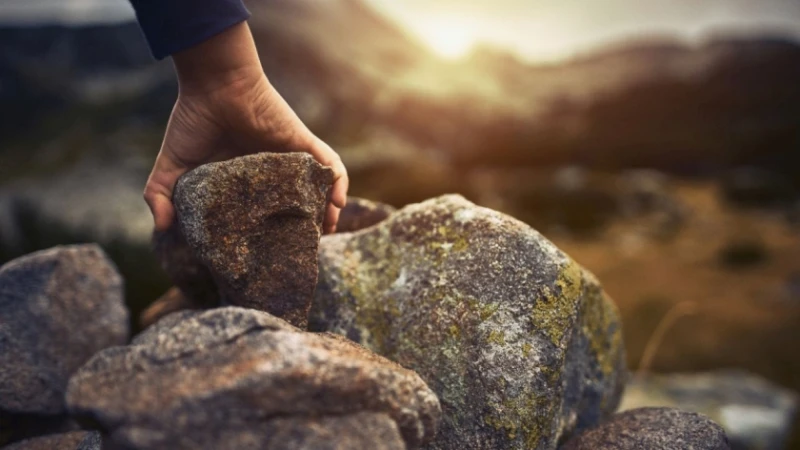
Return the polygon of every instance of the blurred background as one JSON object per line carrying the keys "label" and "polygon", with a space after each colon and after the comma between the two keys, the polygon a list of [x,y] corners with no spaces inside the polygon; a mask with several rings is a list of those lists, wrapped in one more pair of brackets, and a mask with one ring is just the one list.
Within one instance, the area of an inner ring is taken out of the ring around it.
{"label": "blurred background", "polygon": [[[795,0],[680,0],[643,2],[634,0],[250,0],[251,24],[267,75],[307,124],[341,153],[351,175],[351,194],[400,206],[454,191],[479,204],[503,211],[531,224],[598,276],[621,310],[630,369],[636,373],[625,404],[673,402],[704,410],[728,428],[737,427],[737,448],[800,448],[793,392],[800,390],[800,4]],[[170,61],[153,62],[126,0],[3,0],[0,4],[0,261],[56,244],[95,241],[106,247],[126,277],[128,301],[135,315],[169,287],[149,251],[151,220],[141,195],[177,90]]]}

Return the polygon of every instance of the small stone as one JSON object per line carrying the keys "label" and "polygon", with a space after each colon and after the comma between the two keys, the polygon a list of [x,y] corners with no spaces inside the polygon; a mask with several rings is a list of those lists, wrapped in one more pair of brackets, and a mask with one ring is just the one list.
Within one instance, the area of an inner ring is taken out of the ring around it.
{"label": "small stone", "polygon": [[713,372],[659,375],[655,374],[637,375],[627,384],[620,408],[621,411],[646,407],[673,407],[706,415],[722,426],[734,448],[743,450],[782,449],[788,445],[796,415],[800,406],[800,399],[794,392],[776,385],[756,375],[737,370],[719,370]]}
{"label": "small stone", "polygon": [[454,194],[407,206],[371,228],[359,232],[324,236],[320,245],[320,276],[309,328],[339,333],[418,373],[441,398],[444,416],[440,433],[428,449],[509,449],[526,448],[553,449],[563,436],[594,425],[615,411],[626,375],[620,320],[615,307],[594,277],[529,226],[501,213],[477,206]]}
{"label": "small stone", "polygon": [[0,268],[0,435],[10,440],[30,436],[28,428],[38,433],[48,430],[61,431],[65,410],[63,398],[69,376],[95,353],[107,347],[126,343],[129,334],[128,313],[123,301],[123,281],[112,262],[97,245],[78,245],[52,248],[15,259]]}
{"label": "small stone", "polygon": [[669,408],[642,408],[624,412],[614,416],[608,421],[575,437],[562,447],[562,450],[629,450],[652,449],[675,450],[732,450],[723,429],[707,417],[700,414]]}
{"label": "small stone", "polygon": [[204,309],[194,302],[177,287],[172,287],[141,313],[139,322],[142,330],[152,325],[162,318],[175,312],[194,309]]}
{"label": "small stone", "polygon": [[358,231],[372,226],[383,221],[397,209],[392,206],[387,204],[372,201],[355,197],[348,197],[346,206],[341,211],[337,226],[337,232],[341,233]]}
{"label": "small stone", "polygon": [[[210,272],[217,287],[223,304],[252,308],[268,312],[304,329],[317,278],[317,251],[329,190],[333,181],[333,171],[321,165],[306,153],[261,153],[201,166],[182,176],[175,187],[173,200],[176,207],[179,229],[194,254]],[[188,294],[193,293],[185,287],[195,278],[189,275],[176,277],[172,271],[176,284]],[[207,276],[200,271],[198,275],[201,279]]]}
{"label": "small stone", "polygon": [[72,432],[45,436],[33,438],[18,442],[3,448],[3,450],[102,450],[100,434],[96,432],[78,431]]}
{"label": "small stone", "polygon": [[[308,448],[384,448],[388,450],[418,447],[434,437],[441,411],[437,397],[416,374],[337,335],[306,333],[269,314],[251,309],[224,307],[203,311],[183,311],[165,317],[136,337],[131,346],[108,349],[98,354],[71,379],[67,395],[69,409],[77,418],[98,425],[115,445],[129,449]],[[370,439],[374,444],[348,447]],[[317,446],[313,443],[330,440],[329,446]],[[284,442],[295,442],[296,446],[284,446]]]}
{"label": "small stone", "polygon": [[179,226],[176,222],[166,231],[154,231],[152,241],[152,248],[162,268],[167,274],[180,291],[184,301],[198,308],[218,306],[220,302],[219,293],[211,273],[195,254],[184,238]]}

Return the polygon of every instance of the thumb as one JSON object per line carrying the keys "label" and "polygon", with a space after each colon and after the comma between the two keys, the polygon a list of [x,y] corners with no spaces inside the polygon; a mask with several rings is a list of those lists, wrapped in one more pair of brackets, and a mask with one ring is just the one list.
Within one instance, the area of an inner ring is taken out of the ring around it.
{"label": "thumb", "polygon": [[162,150],[157,157],[153,170],[148,179],[144,192],[144,198],[150,209],[153,216],[155,229],[158,231],[166,231],[172,224],[175,220],[175,213],[172,201],[172,196],[174,187],[179,177],[188,170],[186,167],[177,163],[165,155]]}

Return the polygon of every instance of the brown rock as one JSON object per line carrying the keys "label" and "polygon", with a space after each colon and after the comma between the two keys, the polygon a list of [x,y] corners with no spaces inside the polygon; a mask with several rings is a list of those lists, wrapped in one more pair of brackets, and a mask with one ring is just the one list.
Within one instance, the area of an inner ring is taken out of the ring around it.
{"label": "brown rock", "polygon": [[[406,446],[415,448],[433,438],[441,412],[438,399],[418,375],[339,336],[302,332],[289,324],[266,313],[251,309],[224,307],[203,311],[184,311],[167,316],[140,334],[129,347],[116,347],[99,353],[70,380],[67,399],[71,413],[100,427],[115,445],[127,449],[312,448],[399,449],[398,434]],[[313,445],[330,439],[328,447]],[[374,442],[369,445],[355,445],[370,439]],[[297,442],[297,447],[285,446],[285,442]]]}
{"label": "brown rock", "polygon": [[66,421],[63,397],[69,376],[97,352],[106,347],[125,344],[128,337],[128,314],[123,301],[123,282],[114,265],[98,245],[75,245],[55,248],[38,252],[13,260],[0,268],[0,441],[23,438],[35,433],[63,431]]}
{"label": "brown rock", "polygon": [[614,415],[608,422],[583,433],[569,441],[561,450],[629,450],[652,449],[675,450],[730,450],[730,445],[723,429],[707,417],[700,414],[669,408],[641,408]]}
{"label": "brown rock", "polygon": [[348,232],[354,232],[372,226],[381,222],[387,218],[397,209],[392,206],[387,204],[372,201],[355,197],[348,197],[346,206],[341,211],[337,227],[337,232],[341,233]]}
{"label": "brown rock", "polygon": [[328,193],[333,180],[333,171],[322,166],[306,153],[261,153],[198,167],[180,178],[173,193],[180,230],[196,256],[209,270],[218,288],[223,303],[266,311],[301,327],[305,327],[317,277],[317,251]]}
{"label": "brown rock", "polygon": [[210,271],[195,254],[184,238],[177,223],[165,232],[154,231],[152,241],[153,250],[163,269],[182,293],[186,302],[197,307],[211,307],[219,305],[219,294]]}

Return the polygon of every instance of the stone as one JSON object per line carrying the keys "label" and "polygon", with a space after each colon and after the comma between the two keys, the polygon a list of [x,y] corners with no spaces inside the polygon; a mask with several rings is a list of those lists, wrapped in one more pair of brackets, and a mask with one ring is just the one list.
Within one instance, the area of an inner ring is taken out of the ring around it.
{"label": "stone", "polygon": [[29,436],[28,432],[61,431],[65,409],[63,397],[69,377],[95,353],[107,347],[127,343],[129,330],[128,313],[123,301],[123,281],[113,264],[100,247],[94,244],[57,247],[18,258],[0,267],[0,435],[0,439],[13,440]]}
{"label": "stone", "polygon": [[[179,229],[194,254],[210,272],[217,287],[223,304],[252,308],[268,312],[302,328],[305,326],[317,279],[317,250],[330,187],[333,181],[333,171],[321,165],[306,153],[261,153],[201,166],[183,175],[175,187],[173,198],[177,213]],[[186,283],[173,275],[177,286],[183,289]]]}
{"label": "stone", "polygon": [[712,372],[685,374],[671,374],[665,375],[649,374],[637,375],[628,382],[620,407],[621,411],[645,407],[673,407],[703,414],[722,426],[734,448],[743,450],[782,449],[788,445],[800,400],[794,392],[773,384],[758,376],[737,370],[721,370]]}
{"label": "stone", "polygon": [[[317,448],[313,443],[329,440],[328,448],[416,448],[433,438],[441,412],[437,397],[416,374],[337,335],[302,332],[284,321],[261,311],[236,307],[224,307],[203,311],[183,311],[165,317],[136,337],[130,346],[108,349],[98,354],[75,374],[68,385],[67,400],[71,413],[81,422],[96,424],[119,447],[132,449]],[[348,447],[348,443],[362,442],[374,438],[374,445]],[[297,442],[296,447],[284,447],[285,441]]]}
{"label": "stone", "polygon": [[443,423],[436,440],[427,449],[516,448],[553,449],[562,436],[593,425],[616,410],[625,377],[624,352],[618,312],[595,278],[528,225],[495,211],[475,206],[460,196],[449,195],[405,207],[381,223],[358,233],[324,236],[320,246],[320,277],[309,328],[339,333],[420,374],[443,402]]}
{"label": "stone", "polygon": [[33,438],[18,442],[3,448],[3,450],[102,450],[101,436],[98,432],[78,431],[68,433],[56,434]]}
{"label": "stone", "polygon": [[347,199],[347,204],[341,211],[336,230],[340,233],[358,231],[372,226],[383,221],[396,210],[393,206],[386,204],[350,196]]}
{"label": "stone", "polygon": [[195,254],[181,233],[179,225],[175,223],[166,231],[153,231],[152,244],[153,251],[162,268],[179,290],[186,303],[198,307],[209,307],[218,306],[220,302],[219,292],[210,271]]}
{"label": "stone", "polygon": [[707,417],[700,414],[669,408],[642,408],[617,414],[604,424],[584,432],[567,442],[560,450],[629,450],[652,449],[675,450],[732,450],[723,429]]}
{"label": "stone", "polygon": [[142,329],[149,327],[164,317],[175,312],[186,310],[199,309],[203,309],[203,306],[197,304],[193,301],[177,287],[172,287],[148,307],[140,314],[139,323]]}

